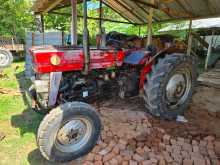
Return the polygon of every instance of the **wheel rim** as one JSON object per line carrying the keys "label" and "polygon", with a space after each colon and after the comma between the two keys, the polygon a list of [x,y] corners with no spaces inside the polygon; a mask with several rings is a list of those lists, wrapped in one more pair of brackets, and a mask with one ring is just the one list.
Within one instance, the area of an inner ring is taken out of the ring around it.
{"label": "wheel rim", "polygon": [[92,127],[91,122],[87,119],[82,117],[78,117],[72,119],[67,122],[59,129],[56,137],[55,144],[58,150],[59,150],[62,152],[71,153],[76,151],[80,149],[84,146],[86,145],[90,138],[92,133]]}
{"label": "wheel rim", "polygon": [[190,71],[188,69],[184,69],[179,71],[172,75],[167,84],[166,89],[166,96],[167,104],[171,110],[178,107],[179,106],[183,104],[184,104],[188,97],[191,89],[192,84]]}
{"label": "wheel rim", "polygon": [[6,65],[9,61],[9,57],[3,53],[0,53],[0,65]]}

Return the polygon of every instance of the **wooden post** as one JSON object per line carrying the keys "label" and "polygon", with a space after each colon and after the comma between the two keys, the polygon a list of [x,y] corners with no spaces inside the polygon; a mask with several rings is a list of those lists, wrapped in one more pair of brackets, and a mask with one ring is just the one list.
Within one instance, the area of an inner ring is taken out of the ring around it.
{"label": "wooden post", "polygon": [[41,25],[42,35],[43,41],[43,45],[45,45],[45,31],[44,20],[44,16],[42,14],[40,17],[41,21]]}
{"label": "wooden post", "polygon": [[15,50],[15,46],[14,39],[13,37],[11,38],[12,44],[12,50]]}
{"label": "wooden post", "polygon": [[102,33],[102,14],[103,16],[102,9],[102,4],[103,4],[102,0],[100,0],[100,4],[99,15],[99,31],[101,35]]}
{"label": "wooden post", "polygon": [[214,36],[214,30],[212,30],[212,33],[211,40],[210,40],[208,49],[207,56],[205,64],[205,70],[209,69],[208,68],[208,63],[212,52],[212,48]]}
{"label": "wooden post", "polygon": [[[152,8],[150,8],[148,18],[148,33],[147,46],[151,45],[152,43],[152,25],[153,15],[154,9]],[[151,0],[150,3],[153,4],[154,4],[154,0]]]}
{"label": "wooden post", "polygon": [[71,44],[75,46],[77,45],[77,0],[71,0],[72,13],[71,22]]}
{"label": "wooden post", "polygon": [[192,38],[193,40],[192,33],[192,20],[190,20],[189,27],[188,36],[188,40],[187,51],[187,55],[190,55],[191,54],[192,44]]}

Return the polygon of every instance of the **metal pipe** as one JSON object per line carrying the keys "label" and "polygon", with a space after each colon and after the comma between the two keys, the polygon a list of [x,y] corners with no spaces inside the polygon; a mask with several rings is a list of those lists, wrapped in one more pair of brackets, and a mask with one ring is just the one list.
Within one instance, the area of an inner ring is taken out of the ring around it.
{"label": "metal pipe", "polygon": [[88,27],[87,12],[87,0],[83,0],[83,22],[84,26],[83,39],[83,46],[84,62],[84,69],[83,74],[87,75],[89,71],[90,59],[90,55],[89,40],[89,32]]}

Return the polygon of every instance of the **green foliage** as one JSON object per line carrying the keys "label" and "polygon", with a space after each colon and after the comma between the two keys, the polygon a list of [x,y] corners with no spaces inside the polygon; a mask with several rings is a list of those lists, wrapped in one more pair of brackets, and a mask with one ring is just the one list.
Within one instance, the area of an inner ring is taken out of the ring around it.
{"label": "green foliage", "polygon": [[23,41],[25,36],[25,31],[28,30],[33,30],[34,28],[34,18],[30,11],[31,5],[30,1],[26,0],[0,0],[0,5],[1,3],[0,10],[0,36],[14,36],[16,41]]}
{"label": "green foliage", "polygon": [[[10,36],[8,37],[14,36],[17,41],[24,41],[25,37],[25,33],[28,31],[36,31],[36,23],[35,17],[31,11],[32,1],[28,0],[0,0],[1,5],[0,8],[0,36]],[[60,9],[56,11],[58,12],[68,14],[66,15],[45,14],[44,18],[45,26],[45,30],[56,30],[66,32],[66,34],[70,34],[71,23],[71,19],[70,15],[68,16],[71,12],[71,7]],[[106,34],[111,31],[116,31],[132,35],[136,35],[145,36],[147,35],[147,25],[140,26],[129,24],[115,23],[104,21],[102,26],[105,27]],[[127,21],[114,11],[106,6],[103,6],[103,18],[126,22]],[[90,31],[90,37],[94,39],[99,32],[99,20],[89,20],[88,27]],[[153,27],[154,34],[159,34],[158,31],[160,29],[167,26],[169,24],[155,24]],[[88,10],[88,16],[91,17],[99,18],[99,9],[95,10]],[[83,35],[83,21],[80,16],[78,19],[78,33]],[[180,32],[173,32],[171,33],[182,39],[184,39],[186,35],[185,31]],[[82,4],[78,4],[78,15],[83,16],[83,8]]]}

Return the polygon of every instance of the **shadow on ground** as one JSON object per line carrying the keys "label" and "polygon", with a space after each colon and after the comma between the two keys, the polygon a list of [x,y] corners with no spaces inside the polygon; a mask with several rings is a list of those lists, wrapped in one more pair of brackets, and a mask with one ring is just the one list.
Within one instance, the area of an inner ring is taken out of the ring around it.
{"label": "shadow on ground", "polygon": [[[26,109],[23,110],[21,114],[17,114],[12,116],[11,119],[11,123],[13,127],[18,128],[19,128],[21,137],[24,136],[25,133],[34,133],[35,137],[37,135],[37,131],[40,124],[44,116],[37,113],[31,110],[31,101],[28,97],[25,91],[28,90],[29,86],[30,86],[30,82],[29,80],[25,78],[25,73],[23,72],[18,72],[20,73],[16,73],[16,77],[19,84],[19,88],[22,94],[22,98],[25,105]],[[32,165],[50,165],[54,164],[47,161],[43,158],[38,149],[36,149],[34,150],[28,154],[27,158],[29,163]]]}
{"label": "shadow on ground", "polygon": [[35,150],[34,150],[28,154],[28,161],[30,164],[31,165],[65,165],[63,164],[57,163],[46,161],[42,156],[39,150],[37,149]]}

